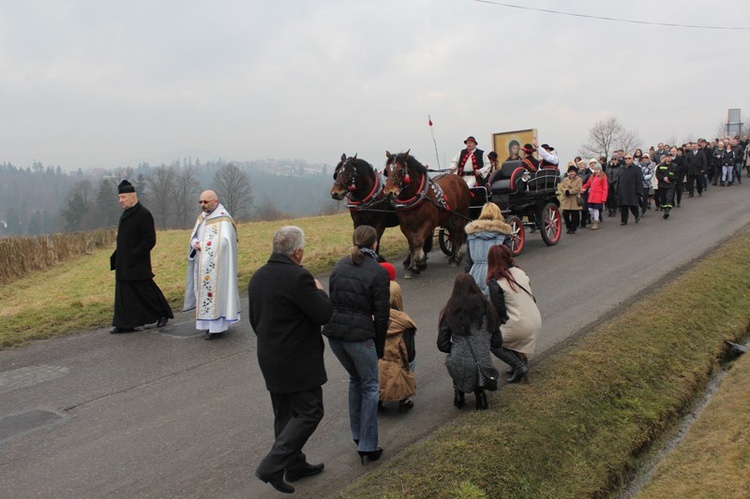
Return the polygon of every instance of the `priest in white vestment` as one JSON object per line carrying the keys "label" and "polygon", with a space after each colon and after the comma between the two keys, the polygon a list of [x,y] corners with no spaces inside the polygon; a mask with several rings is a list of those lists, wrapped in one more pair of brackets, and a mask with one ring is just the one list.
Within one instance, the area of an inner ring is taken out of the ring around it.
{"label": "priest in white vestment", "polygon": [[183,311],[196,309],[196,329],[205,331],[205,339],[209,340],[214,335],[226,331],[230,324],[240,321],[240,301],[237,284],[237,239],[235,223],[228,211],[219,202],[216,193],[209,189],[200,194],[201,213],[197,220],[189,242],[187,278]]}

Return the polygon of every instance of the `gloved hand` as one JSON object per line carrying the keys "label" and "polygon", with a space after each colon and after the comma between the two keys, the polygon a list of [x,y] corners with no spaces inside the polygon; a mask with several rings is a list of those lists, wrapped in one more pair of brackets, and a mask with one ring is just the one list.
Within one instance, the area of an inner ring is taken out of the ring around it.
{"label": "gloved hand", "polygon": [[564,194],[565,194],[566,197],[570,196],[570,194],[569,190],[566,189]]}

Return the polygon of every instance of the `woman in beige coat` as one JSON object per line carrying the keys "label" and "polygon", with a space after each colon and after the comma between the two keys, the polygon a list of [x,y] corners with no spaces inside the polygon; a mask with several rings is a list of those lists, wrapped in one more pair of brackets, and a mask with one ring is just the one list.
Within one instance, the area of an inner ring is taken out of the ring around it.
{"label": "woman in beige coat", "polygon": [[580,222],[580,215],[582,208],[581,194],[582,186],[582,182],[578,175],[578,167],[572,162],[570,162],[567,171],[567,175],[558,186],[558,198],[560,201],[560,208],[563,212],[563,216],[568,234],[575,234]]}
{"label": "woman in beige coat", "polygon": [[414,322],[403,310],[401,287],[394,281],[390,281],[390,321],[387,333],[383,357],[379,361],[380,405],[381,411],[384,407],[381,402],[390,401],[399,401],[399,412],[405,413],[413,407],[413,402],[410,397],[416,393],[416,386],[413,371],[414,360],[415,356],[414,337],[417,328]]}
{"label": "woman in beige coat", "polygon": [[488,255],[488,270],[487,281],[491,300],[500,319],[503,344],[498,348],[492,348],[492,353],[511,367],[508,383],[518,383],[528,372],[528,356],[534,353],[537,339],[542,325],[541,316],[536,304],[536,300],[532,293],[528,276],[514,264],[512,253],[507,247],[499,245],[490,248]]}

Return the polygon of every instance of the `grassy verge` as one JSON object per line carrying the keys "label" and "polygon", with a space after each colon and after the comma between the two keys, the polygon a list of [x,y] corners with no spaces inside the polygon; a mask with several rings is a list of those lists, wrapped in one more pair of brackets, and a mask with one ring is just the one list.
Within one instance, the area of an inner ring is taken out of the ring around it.
{"label": "grassy verge", "polygon": [[[33,340],[56,337],[110,325],[114,285],[114,273],[109,271],[110,248],[81,257],[0,286],[0,318],[4,326],[0,331],[0,348],[19,346]],[[327,272],[344,255],[351,244],[352,224],[348,213],[330,216],[305,218],[283,221],[250,223],[238,225],[239,250],[238,263],[240,274],[238,284],[242,292],[246,286],[249,278],[256,269],[265,263],[270,254],[272,237],[277,228],[290,223],[300,226],[306,233],[305,267],[315,274]],[[157,245],[152,252],[152,263],[156,281],[176,311],[181,309],[184,290],[189,230],[161,232],[157,233]],[[406,242],[398,227],[387,230],[383,237],[384,255],[388,258],[408,252]]]}
{"label": "grassy verge", "polygon": [[689,430],[681,444],[658,465],[650,482],[638,497],[644,498],[689,497],[746,498],[750,496],[750,392],[747,388],[750,384],[750,356],[746,355],[733,363],[731,370],[723,380],[720,389],[708,406]]}
{"label": "grassy verge", "polygon": [[[708,258],[695,264],[690,270],[631,306],[624,312],[535,366],[530,383],[505,387],[491,398],[490,410],[465,416],[425,441],[405,450],[397,459],[347,488],[341,495],[345,497],[603,497],[622,484],[650,443],[675,421],[691,401],[697,389],[704,386],[718,365],[724,338],[736,341],[746,332],[750,311],[750,234],[745,233],[730,240]],[[453,409],[448,402],[442,410]]]}

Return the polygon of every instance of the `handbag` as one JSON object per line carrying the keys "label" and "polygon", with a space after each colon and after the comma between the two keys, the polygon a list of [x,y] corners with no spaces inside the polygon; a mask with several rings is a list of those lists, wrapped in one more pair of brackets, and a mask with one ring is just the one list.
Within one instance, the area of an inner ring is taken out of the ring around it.
{"label": "handbag", "polygon": [[580,197],[576,197],[576,199],[578,206],[583,206],[584,202],[582,198]]}
{"label": "handbag", "polygon": [[491,391],[497,391],[498,385],[499,371],[493,367],[486,367],[479,364],[473,351],[471,344],[467,338],[467,343],[477,368],[477,386],[480,388]]}

